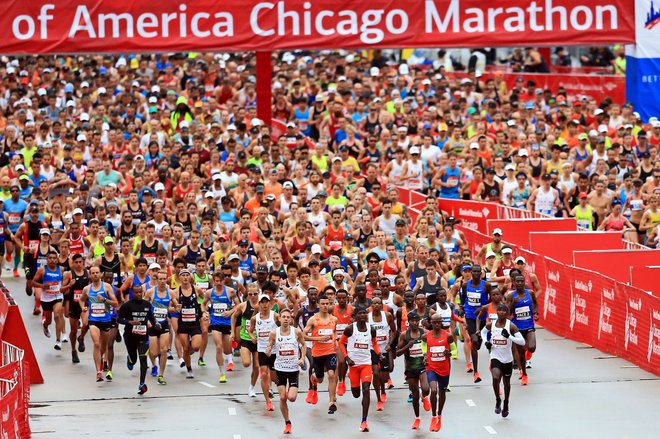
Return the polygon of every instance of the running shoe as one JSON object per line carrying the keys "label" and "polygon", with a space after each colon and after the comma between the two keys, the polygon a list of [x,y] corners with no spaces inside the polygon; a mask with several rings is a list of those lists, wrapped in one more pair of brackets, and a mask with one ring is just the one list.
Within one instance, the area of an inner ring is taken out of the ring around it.
{"label": "running shoe", "polygon": [[77,337],[78,345],[78,351],[82,353],[85,352],[85,348],[84,337],[81,335]]}
{"label": "running shoe", "polygon": [[219,383],[225,383],[227,382],[227,378],[226,373],[222,372],[219,378]]}
{"label": "running shoe", "polygon": [[437,431],[436,428],[437,419],[436,417],[432,417],[431,422],[428,430],[432,432]]}
{"label": "running shoe", "polygon": [[194,379],[194,375],[192,369],[187,371],[186,379]]}
{"label": "running shoe", "polygon": [[274,411],[274,406],[271,401],[267,401],[266,404],[266,410],[270,412]]}
{"label": "running shoe", "polygon": [[447,393],[450,393],[451,391],[451,387],[448,383],[446,390]]}
{"label": "running shoe", "polygon": [[180,368],[186,367],[185,366],[185,361],[181,358],[179,358],[179,364]]}
{"label": "running shoe", "polygon": [[409,395],[407,399],[407,403],[412,403],[413,401],[413,397],[412,393],[409,393]]}
{"label": "running shoe", "polygon": [[76,351],[72,351],[72,362],[75,363],[80,363],[79,356],[78,358],[78,353]]}
{"label": "running shoe", "polygon": [[146,393],[148,389],[146,384],[143,383],[139,385],[138,391],[138,395],[142,395]]}
{"label": "running shoe", "polygon": [[525,352],[525,358],[528,362],[529,361],[532,359],[533,353],[527,350]]}
{"label": "running shoe", "polygon": [[383,403],[387,402],[387,395],[384,391],[381,395],[381,400]]}
{"label": "running shoe", "polygon": [[343,396],[346,392],[346,385],[344,381],[340,382],[339,382],[337,386],[337,391],[336,391],[338,396]]}
{"label": "running shoe", "polygon": [[61,342],[64,343],[68,343],[69,341],[68,337],[65,335],[64,334],[61,338]]}
{"label": "running shoe", "polygon": [[256,392],[253,386],[250,386],[248,392],[248,396],[253,398],[257,396]]}
{"label": "running shoe", "polygon": [[336,403],[332,402],[331,402],[329,406],[328,413],[329,414],[334,414],[337,410],[337,408]]}
{"label": "running shoe", "polygon": [[428,412],[429,411],[431,410],[431,405],[428,397],[423,397],[422,400],[424,410]]}
{"label": "running shoe", "polygon": [[115,338],[115,342],[120,343],[122,342],[122,336],[120,332],[118,331],[117,330],[117,334]]}
{"label": "running shoe", "polygon": [[418,430],[420,426],[421,420],[418,418],[417,417],[413,423],[412,428],[414,430]]}
{"label": "running shoe", "polygon": [[318,392],[317,390],[313,390],[313,397],[312,404],[314,405],[318,403]]}
{"label": "running shoe", "polygon": [[44,335],[48,338],[52,337],[51,336],[48,326],[44,325],[43,326],[43,331]]}
{"label": "running shoe", "polygon": [[130,357],[128,356],[127,355],[127,360],[126,364],[129,371],[132,371],[134,366],[134,363],[131,363]]}
{"label": "running shoe", "polygon": [[532,367],[532,361],[530,360],[526,360],[526,367],[527,369],[531,369]]}
{"label": "running shoe", "polygon": [[437,432],[441,430],[442,422],[442,418],[441,416],[437,416],[436,419],[435,428],[434,432],[435,430]]}
{"label": "running shoe", "polygon": [[17,269],[13,269],[13,276],[14,278],[18,278],[19,277],[19,273]]}
{"label": "running shoe", "polygon": [[381,401],[379,401],[377,402],[376,411],[383,411],[384,409],[384,403]]}
{"label": "running shoe", "polygon": [[105,381],[104,380],[101,372],[98,372],[97,375],[96,381],[99,382]]}
{"label": "running shoe", "polygon": [[229,371],[233,371],[234,369],[234,364],[235,363],[231,362],[227,364],[226,370]]}
{"label": "running shoe", "polygon": [[161,375],[159,375],[157,379],[157,383],[160,385],[165,385],[167,384],[163,376]]}
{"label": "running shoe", "polygon": [[387,383],[386,385],[388,390],[390,390],[394,388],[394,387],[393,383],[391,379],[388,379]]}
{"label": "running shoe", "polygon": [[367,423],[366,421],[362,421],[360,425],[360,431],[363,432],[369,432],[369,428]]}
{"label": "running shoe", "polygon": [[482,381],[482,379],[480,377],[478,372],[474,372],[474,377],[473,375],[474,381],[474,383],[478,383]]}
{"label": "running shoe", "polygon": [[167,360],[173,360],[174,358],[170,349],[169,351],[168,349],[167,354]]}
{"label": "running shoe", "polygon": [[285,428],[283,432],[283,434],[291,434],[292,430],[292,426],[289,422],[289,424],[285,424]]}
{"label": "running shoe", "polygon": [[495,414],[501,414],[502,411],[501,406],[501,400],[497,398],[495,408],[494,410]]}
{"label": "running shoe", "polygon": [[528,375],[523,375],[521,379],[521,385],[523,386],[527,386],[528,384]]}
{"label": "running shoe", "polygon": [[504,401],[504,403],[502,411],[502,417],[507,418],[509,414],[509,410],[508,401]]}
{"label": "running shoe", "polygon": [[472,363],[467,363],[466,368],[466,373],[471,373],[473,372],[473,368]]}
{"label": "running shoe", "polygon": [[111,381],[112,381],[113,377],[112,371],[110,370],[108,370],[106,374],[106,380]]}
{"label": "running shoe", "polygon": [[200,357],[197,364],[201,367],[205,367],[206,365],[206,364],[203,358]]}
{"label": "running shoe", "polygon": [[158,367],[157,365],[153,365],[151,369],[151,376],[156,377],[158,376]]}
{"label": "running shoe", "polygon": [[54,346],[54,349],[59,351],[62,350],[62,342],[59,340],[57,340]]}
{"label": "running shoe", "polygon": [[309,404],[314,404],[314,392],[316,392],[312,389],[310,389],[307,394],[305,401]]}

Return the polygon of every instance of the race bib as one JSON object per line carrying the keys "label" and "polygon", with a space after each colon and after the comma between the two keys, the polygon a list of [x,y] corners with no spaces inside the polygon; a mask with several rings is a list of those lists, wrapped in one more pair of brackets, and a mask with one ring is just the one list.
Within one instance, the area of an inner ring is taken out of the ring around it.
{"label": "race bib", "polygon": [[134,325],[132,328],[132,333],[138,335],[146,335],[147,330],[147,326],[145,325]]}
{"label": "race bib", "polygon": [[182,308],[181,313],[181,318],[183,322],[195,322],[196,320],[196,312],[194,308]]}
{"label": "race bib", "polygon": [[495,346],[502,347],[506,347],[508,343],[506,338],[497,338],[493,337],[492,342],[493,345]]}
{"label": "race bib", "polygon": [[270,332],[271,331],[258,331],[258,334],[257,334],[259,338],[267,338],[269,336]]}
{"label": "race bib", "polygon": [[74,290],[73,293],[73,298],[74,302],[79,302],[82,295],[82,290]]}
{"label": "race bib", "polygon": [[521,306],[523,307],[516,308],[515,312],[516,316],[516,318],[520,320],[525,319],[529,319],[531,315],[529,306]]}
{"label": "race bib", "polygon": [[52,294],[58,294],[60,291],[60,283],[49,283],[47,287],[47,291]]}
{"label": "race bib", "polygon": [[148,263],[149,264],[155,263],[156,261],[156,255],[154,254],[145,254],[144,256]]}
{"label": "race bib", "polygon": [[423,356],[423,352],[420,344],[415,344],[414,346],[409,349],[409,356],[413,358],[418,358]]}
{"label": "race bib", "polygon": [[161,320],[161,321],[167,318],[168,311],[167,308],[154,308],[154,316],[157,320]]}
{"label": "race bib", "polygon": [[441,361],[445,361],[446,358],[445,353],[445,347],[443,346],[432,346],[429,350],[431,358],[431,361],[435,361],[439,362]]}
{"label": "race bib", "polygon": [[30,252],[35,252],[37,249],[39,245],[39,241],[37,240],[32,240],[28,242],[28,248]]}
{"label": "race bib", "polygon": [[292,357],[295,355],[295,351],[293,349],[281,348],[278,351],[278,356],[281,357]]}
{"label": "race bib", "polygon": [[377,335],[376,339],[378,343],[379,342],[383,342],[387,340],[387,335]]}
{"label": "race bib", "polygon": [[369,345],[365,343],[354,342],[354,348],[356,349],[360,349],[364,350],[369,349]]}
{"label": "race bib", "polygon": [[222,313],[226,311],[228,307],[226,303],[214,303],[213,306],[213,315],[217,317],[221,317]]}
{"label": "race bib", "polygon": [[15,225],[20,223],[21,221],[21,215],[18,213],[10,213],[8,218],[10,226],[11,225]]}
{"label": "race bib", "polygon": [[[328,328],[318,329],[318,335],[321,336],[332,336],[333,330]],[[332,339],[331,338],[328,340],[321,343],[332,343]]]}
{"label": "race bib", "polygon": [[104,317],[106,314],[106,307],[104,303],[92,303],[91,306],[91,312],[92,317]]}
{"label": "race bib", "polygon": [[467,300],[469,305],[475,307],[477,307],[481,305],[481,293],[477,292],[468,292],[467,295]]}

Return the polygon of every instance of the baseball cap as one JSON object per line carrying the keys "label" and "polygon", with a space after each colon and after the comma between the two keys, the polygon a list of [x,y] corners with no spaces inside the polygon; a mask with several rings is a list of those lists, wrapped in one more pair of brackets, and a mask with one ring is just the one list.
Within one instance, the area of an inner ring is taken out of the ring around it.
{"label": "baseball cap", "polygon": [[23,174],[21,175],[20,175],[18,179],[21,180],[29,180],[30,178],[27,174]]}
{"label": "baseball cap", "polygon": [[311,253],[314,254],[320,254],[322,253],[322,249],[320,245],[318,244],[313,244],[311,248]]}
{"label": "baseball cap", "polygon": [[580,192],[579,195],[579,199],[586,199],[588,198],[588,194],[585,192]]}
{"label": "baseball cap", "polygon": [[486,254],[486,259],[490,258],[491,257],[496,257],[496,253],[495,253],[492,251],[488,251]]}
{"label": "baseball cap", "polygon": [[155,184],[154,189],[156,192],[160,191],[165,190],[165,187],[163,183],[159,182]]}
{"label": "baseball cap", "polygon": [[516,167],[512,164],[510,163],[505,166],[505,170],[507,171],[512,170],[510,171],[515,171]]}
{"label": "baseball cap", "polygon": [[148,270],[159,269],[161,269],[161,266],[157,263],[154,262],[149,265]]}
{"label": "baseball cap", "polygon": [[473,149],[478,150],[479,148],[479,144],[477,142],[473,142],[469,145],[469,149]]}
{"label": "baseball cap", "polygon": [[414,146],[410,148],[410,153],[411,155],[420,154],[420,151],[418,147]]}
{"label": "baseball cap", "polygon": [[[40,235],[51,235],[51,233],[49,229],[47,228],[41,228],[40,231]],[[37,209],[38,211],[38,208]]]}
{"label": "baseball cap", "polygon": [[106,236],[104,239],[103,243],[105,244],[110,243],[114,243],[114,241],[113,237],[109,236]]}
{"label": "baseball cap", "polygon": [[578,137],[579,140],[588,140],[588,136],[587,133],[581,133]]}
{"label": "baseball cap", "polygon": [[526,263],[526,261],[524,257],[520,256],[518,257],[514,260],[514,264],[515,262],[516,264],[520,262],[525,263]]}
{"label": "baseball cap", "polygon": [[496,228],[494,229],[492,234],[495,235],[497,234],[498,235],[502,236],[503,234],[501,229],[500,228]]}
{"label": "baseball cap", "polygon": [[598,126],[598,132],[603,133],[607,133],[608,129],[608,127],[606,125],[602,124]]}
{"label": "baseball cap", "polygon": [[77,214],[83,215],[83,213],[82,209],[79,208],[75,208],[72,213],[72,215],[79,215]]}
{"label": "baseball cap", "polygon": [[259,265],[256,270],[257,273],[267,273],[268,271],[268,269],[266,265]]}
{"label": "baseball cap", "polygon": [[333,270],[332,274],[333,278],[335,276],[341,275],[339,276],[345,276],[345,272],[344,271],[342,268],[338,268],[334,270]]}
{"label": "baseball cap", "polygon": [[249,241],[245,239],[242,239],[238,241],[238,246],[249,246]]}
{"label": "baseball cap", "polygon": [[594,111],[594,115],[598,116],[599,115],[600,115],[604,113],[604,110],[600,108],[599,108]]}
{"label": "baseball cap", "polygon": [[270,297],[268,295],[264,294],[260,294],[258,298],[258,302],[262,302],[260,301],[265,300],[270,301]]}
{"label": "baseball cap", "polygon": [[332,251],[336,251],[341,249],[342,245],[342,243],[338,241],[335,241],[330,243],[330,247]]}
{"label": "baseball cap", "polygon": [[468,271],[472,269],[472,265],[470,264],[464,264],[463,266],[462,264],[461,271]]}
{"label": "baseball cap", "polygon": [[504,254],[509,254],[513,253],[513,249],[510,247],[504,247],[501,252]]}
{"label": "baseball cap", "polygon": [[519,150],[518,153],[519,156],[528,156],[528,151],[525,149],[523,148]]}
{"label": "baseball cap", "polygon": [[239,256],[237,254],[233,254],[228,257],[227,262],[230,262],[234,260],[240,260]]}
{"label": "baseball cap", "polygon": [[542,176],[542,180],[547,180],[551,179],[551,175],[548,173],[544,173]]}

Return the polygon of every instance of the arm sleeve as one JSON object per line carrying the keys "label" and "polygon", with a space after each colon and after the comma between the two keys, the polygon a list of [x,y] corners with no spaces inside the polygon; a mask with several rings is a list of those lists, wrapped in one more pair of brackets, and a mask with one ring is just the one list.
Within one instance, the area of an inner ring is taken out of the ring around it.
{"label": "arm sleeve", "polygon": [[481,331],[481,335],[482,339],[486,340],[487,339],[488,329],[484,326]]}
{"label": "arm sleeve", "polygon": [[343,333],[339,341],[339,347],[344,357],[348,356],[347,355],[346,344],[348,341],[348,339]]}
{"label": "arm sleeve", "polygon": [[127,303],[121,306],[118,311],[117,320],[118,323],[123,325],[127,325],[129,321],[126,317],[129,313],[130,309],[128,311],[129,305],[128,301]]}
{"label": "arm sleeve", "polygon": [[509,338],[510,338],[512,342],[518,345],[523,346],[524,346],[525,342],[525,340],[519,330],[515,335],[511,334]]}
{"label": "arm sleeve", "polygon": [[374,351],[377,355],[380,355],[381,353],[381,351],[377,341],[375,337],[373,338],[372,339],[372,344]]}

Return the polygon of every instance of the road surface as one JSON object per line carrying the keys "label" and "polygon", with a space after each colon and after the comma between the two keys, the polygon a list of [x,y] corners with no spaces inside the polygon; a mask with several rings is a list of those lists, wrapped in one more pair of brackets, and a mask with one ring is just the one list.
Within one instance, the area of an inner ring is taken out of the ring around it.
{"label": "road surface", "polygon": [[[505,437],[510,439],[579,438],[636,438],[657,437],[660,426],[657,410],[660,406],[660,378],[645,372],[622,360],[540,329],[537,333],[538,347],[529,376],[529,386],[521,387],[514,372],[510,416],[506,419],[493,413],[494,400],[487,368],[487,352],[481,349],[482,383],[475,385],[465,371],[465,359],[452,362],[451,388],[443,415],[443,426],[440,433],[429,433],[430,413],[422,412],[422,429],[416,433],[410,429],[413,419],[412,406],[406,402],[408,392],[402,375],[402,358],[398,359],[393,377],[396,389],[389,391],[385,411],[376,413],[373,395],[369,419],[370,435],[381,438],[443,437],[471,439]],[[261,393],[255,399],[247,396],[249,374],[239,363],[226,384],[219,384],[212,341],[206,354],[207,368],[194,367],[195,380],[185,380],[185,370],[170,360],[166,372],[167,386],[157,386],[153,377],[147,376],[148,394],[137,396],[138,366],[131,372],[125,368],[125,350],[122,344],[115,344],[114,382],[96,383],[89,334],[86,353],[80,354],[81,364],[72,365],[68,343],[61,352],[53,349],[54,339],[46,339],[41,329],[40,318],[31,315],[33,300],[24,294],[24,279],[10,279],[3,273],[4,281],[18,302],[46,383],[32,386],[30,417],[34,437],[77,437],[112,438],[136,435],[145,438],[180,438],[192,433],[197,438],[249,439],[264,435],[280,438],[284,423],[275,400],[276,411],[267,413]],[[294,436],[317,434],[321,437],[365,437],[358,430],[360,418],[360,400],[353,399],[349,392],[338,400],[339,411],[333,415],[327,415],[327,394],[323,383],[320,387],[319,402],[316,406],[305,404],[306,380],[301,378],[301,394],[290,410]]]}

